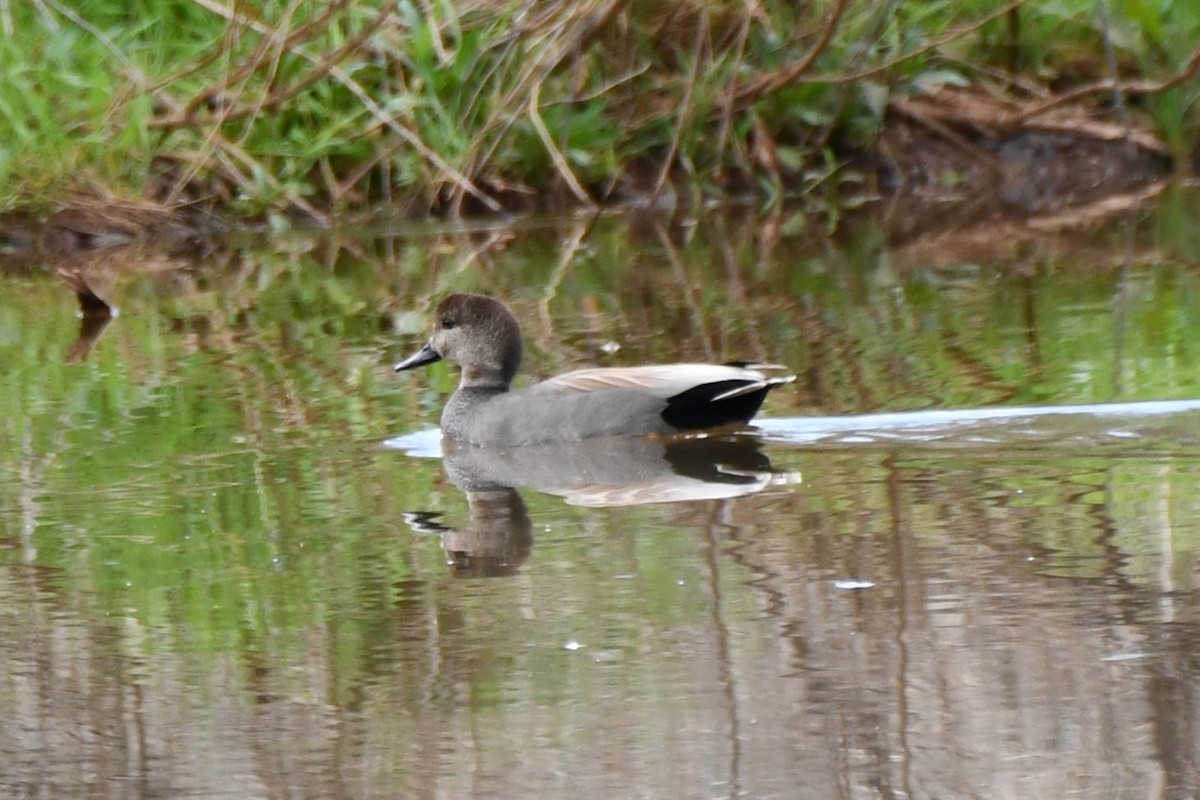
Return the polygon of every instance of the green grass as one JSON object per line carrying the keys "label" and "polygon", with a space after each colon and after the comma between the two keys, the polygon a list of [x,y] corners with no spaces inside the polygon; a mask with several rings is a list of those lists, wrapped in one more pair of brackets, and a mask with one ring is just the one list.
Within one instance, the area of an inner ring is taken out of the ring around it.
{"label": "green grass", "polygon": [[[548,193],[588,203],[631,183],[644,192],[678,179],[709,191],[750,188],[763,194],[805,192],[831,153],[870,149],[888,96],[946,82],[957,85],[996,79],[997,71],[1016,64],[1024,81],[1063,90],[1110,77],[1107,37],[1121,78],[1164,82],[1185,66],[1200,40],[1200,10],[1191,2],[1052,0],[1022,4],[1015,18],[996,2],[822,2],[810,7],[770,0],[751,18],[741,2],[663,4],[612,0],[520,2],[344,2],[232,4],[210,0],[96,0],[80,3],[45,0],[3,6],[0,59],[0,208],[46,208],[75,192],[110,193],[174,202],[203,199],[242,215],[285,210],[319,219],[384,203],[451,214],[523,204]],[[1181,156],[1196,136],[1196,80],[1134,99]]]}

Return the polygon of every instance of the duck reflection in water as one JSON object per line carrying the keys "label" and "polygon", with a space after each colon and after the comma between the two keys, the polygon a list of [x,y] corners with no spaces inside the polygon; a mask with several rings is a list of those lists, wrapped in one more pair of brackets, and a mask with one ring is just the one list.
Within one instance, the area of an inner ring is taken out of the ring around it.
{"label": "duck reflection in water", "polygon": [[504,577],[514,575],[531,554],[533,543],[532,524],[520,493],[515,488],[499,486],[490,488],[464,489],[468,504],[468,520],[461,528],[451,528],[439,522],[440,514],[435,512],[414,512],[405,515],[406,521],[415,532],[440,535],[451,576],[463,578]]}
{"label": "duck reflection in water", "polygon": [[533,551],[532,524],[518,486],[561,497],[570,505],[608,507],[735,498],[760,492],[770,487],[799,482],[799,474],[774,471],[758,439],[741,433],[722,436],[663,438],[613,437],[566,444],[505,448],[482,448],[443,440],[443,463],[449,480],[466,495],[469,515],[466,524],[457,529],[440,524],[438,513],[420,512],[407,515],[408,524],[418,532],[440,534],[452,574],[458,577],[490,577],[514,575]]}
{"label": "duck reflection in water", "polygon": [[56,269],[56,275],[68,288],[76,294],[80,309],[79,314],[80,324],[78,337],[66,353],[66,362],[70,364],[84,363],[92,347],[116,314],[116,310],[95,291],[80,270]]}

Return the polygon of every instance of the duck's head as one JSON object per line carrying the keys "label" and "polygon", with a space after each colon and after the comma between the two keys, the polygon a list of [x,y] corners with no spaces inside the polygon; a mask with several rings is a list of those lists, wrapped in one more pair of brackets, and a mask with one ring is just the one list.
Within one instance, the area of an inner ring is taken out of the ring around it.
{"label": "duck's head", "polygon": [[397,372],[411,369],[444,359],[459,365],[463,370],[462,387],[509,387],[520,365],[523,351],[520,329],[515,317],[505,304],[488,296],[466,293],[456,293],[444,298],[436,308],[434,333],[421,349],[395,366]]}

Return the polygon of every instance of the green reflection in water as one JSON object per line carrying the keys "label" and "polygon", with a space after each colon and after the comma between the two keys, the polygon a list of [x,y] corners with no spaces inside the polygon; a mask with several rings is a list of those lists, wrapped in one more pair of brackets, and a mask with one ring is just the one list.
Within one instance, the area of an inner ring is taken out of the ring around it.
{"label": "green reflection in water", "polygon": [[[844,413],[886,409],[1176,398],[1200,395],[1200,356],[1192,341],[1200,313],[1197,281],[1189,271],[1168,263],[1138,266],[1129,274],[1080,262],[1117,244],[1116,232],[1061,252],[1026,254],[1001,263],[901,266],[875,235],[859,237],[857,249],[817,248],[809,235],[765,240],[751,219],[721,218],[692,226],[655,228],[616,218],[588,224],[369,239],[332,237],[296,240],[288,251],[246,250],[186,265],[187,272],[140,274],[135,266],[94,268],[121,312],[82,364],[65,363],[76,326],[72,297],[50,277],[13,279],[0,313],[0,355],[10,378],[1,390],[10,521],[23,500],[36,500],[37,547],[46,563],[57,563],[66,549],[91,553],[97,586],[142,591],[178,583],[171,577],[180,565],[207,565],[201,586],[221,574],[226,596],[238,597],[239,569],[262,578],[295,547],[331,547],[342,536],[367,535],[346,519],[398,522],[402,510],[426,506],[437,465],[370,453],[371,445],[389,434],[433,424],[455,374],[444,366],[418,377],[390,375],[388,363],[422,337],[428,305],[451,288],[486,291],[507,297],[526,323],[529,374],[544,375],[582,364],[748,357],[785,362],[802,376],[795,393],[772,396],[766,414]],[[411,565],[400,559],[393,579],[406,578]]]}
{"label": "green reflection in water", "polygon": [[[78,330],[74,298],[48,275],[8,279],[0,312],[0,527],[15,639],[77,626],[86,657],[133,672],[150,687],[172,675],[216,698],[239,693],[303,703],[314,714],[362,713],[300,730],[347,730],[370,742],[386,787],[407,793],[437,775],[459,774],[421,748],[428,739],[448,753],[470,727],[492,769],[525,755],[524,732],[549,747],[590,747],[589,731],[570,723],[576,713],[644,755],[717,728],[723,735],[695,773],[716,783],[739,770],[724,751],[750,728],[736,713],[739,690],[816,674],[788,705],[771,697],[754,712],[766,720],[775,708],[849,709],[848,753],[864,751],[880,727],[878,664],[910,630],[933,641],[942,619],[978,600],[977,616],[1051,608],[1046,647],[1082,627],[1072,613],[1088,594],[1041,578],[1105,578],[1121,584],[1123,608],[1141,607],[1140,586],[1187,583],[1198,540],[1196,461],[1181,452],[1146,460],[1076,452],[963,454],[775,449],[776,465],[804,473],[804,484],[736,502],[596,510],[567,507],[557,498],[525,492],[535,545],[513,578],[452,580],[440,539],[411,532],[405,512],[434,511],[448,527],[467,519],[466,501],[434,462],[379,448],[388,436],[433,425],[455,375],[444,365],[419,376],[394,376],[390,364],[423,339],[430,304],[446,291],[468,289],[503,295],[526,323],[528,374],[546,375],[580,365],[746,357],[787,363],[800,377],[793,391],[773,394],[764,413],[774,415],[1200,397],[1197,277],[1182,265],[1144,257],[1125,275],[1113,267],[1119,231],[1065,244],[1037,242],[991,260],[958,258],[945,263],[886,248],[870,229],[842,247],[730,217],[659,229],[642,219],[610,220],[372,239],[345,232],[210,254],[181,271],[98,268],[94,279],[121,310],[82,363],[66,363]],[[841,576],[875,580],[875,594],[836,593],[828,587]],[[985,647],[1021,637],[1001,623]],[[1097,644],[1087,641],[1077,663],[1095,665]],[[718,709],[715,718],[688,718],[695,708]],[[774,731],[819,728],[788,720]]]}

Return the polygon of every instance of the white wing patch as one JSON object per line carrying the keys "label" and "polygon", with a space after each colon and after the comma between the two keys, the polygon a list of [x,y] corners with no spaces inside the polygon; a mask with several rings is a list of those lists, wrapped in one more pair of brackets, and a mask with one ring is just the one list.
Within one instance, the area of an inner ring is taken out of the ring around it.
{"label": "white wing patch", "polygon": [[776,386],[794,380],[794,376],[769,377],[759,370],[781,370],[786,368],[778,365],[729,366],[699,363],[678,364],[626,367],[581,369],[548,379],[532,387],[540,392],[568,393],[587,393],[611,389],[623,389],[646,392],[659,397],[668,398],[701,385],[731,381],[742,382],[714,398],[718,400],[730,398],[760,390],[765,386]]}

